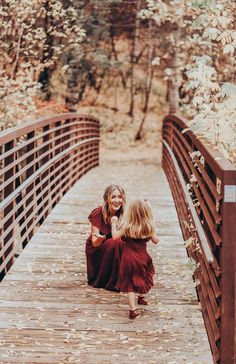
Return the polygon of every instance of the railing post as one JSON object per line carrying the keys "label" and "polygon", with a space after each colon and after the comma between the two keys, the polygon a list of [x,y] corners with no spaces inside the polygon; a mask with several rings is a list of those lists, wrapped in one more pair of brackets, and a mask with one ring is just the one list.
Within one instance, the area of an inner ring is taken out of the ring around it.
{"label": "railing post", "polygon": [[[3,193],[3,197],[5,198],[8,196],[13,192],[14,188],[14,182],[12,181],[5,187]],[[3,272],[0,272],[1,274],[1,278],[7,273],[13,264],[14,262],[14,257],[12,256],[8,263],[7,263]],[[4,182],[14,176],[14,167],[11,167],[4,175]],[[14,162],[14,153],[12,152],[9,156],[5,158],[5,167],[13,162]],[[13,226],[12,229],[4,239],[3,242],[3,246],[7,244],[8,241],[14,236]],[[4,213],[3,216],[6,217],[11,210],[12,210],[14,206],[14,202],[12,202],[4,209]],[[5,145],[5,152],[9,151],[13,149],[15,144],[14,140],[9,142]],[[13,221],[13,216],[10,216],[12,217],[8,218],[4,225],[4,230],[5,230],[10,226],[12,225]],[[2,258],[3,261],[11,252],[13,248],[13,244],[11,244],[4,254]]]}
{"label": "railing post", "polygon": [[221,268],[222,272],[221,287],[222,294],[221,303],[221,335],[220,356],[222,364],[234,364],[236,361],[236,171],[225,171],[223,179],[224,194],[224,198],[222,206],[222,215],[223,219],[222,224],[222,230],[221,230],[223,239],[221,257]]}

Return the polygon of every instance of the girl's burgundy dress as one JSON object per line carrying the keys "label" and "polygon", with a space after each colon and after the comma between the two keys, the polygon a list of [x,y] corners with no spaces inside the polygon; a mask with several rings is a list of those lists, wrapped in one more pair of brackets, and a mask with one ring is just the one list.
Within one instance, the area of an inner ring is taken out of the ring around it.
{"label": "girl's burgundy dress", "polygon": [[115,287],[117,283],[118,274],[120,266],[120,259],[122,250],[124,243],[122,240],[113,240],[111,236],[111,226],[109,223],[105,223],[102,213],[102,206],[101,206],[94,209],[90,214],[88,218],[92,225],[96,227],[100,230],[100,234],[106,235],[106,240],[98,247],[94,247],[90,235],[86,243],[87,274],[88,280],[88,284],[94,287],[100,288],[104,288],[108,290],[115,291],[119,291],[119,289]]}
{"label": "girl's burgundy dress", "polygon": [[120,268],[118,277],[118,281],[116,287],[119,291],[126,292],[135,292],[145,294],[150,290],[153,285],[153,277],[155,272],[152,260],[146,249],[146,244],[149,239],[135,239],[127,237],[121,237],[124,242],[124,247],[122,252]]}

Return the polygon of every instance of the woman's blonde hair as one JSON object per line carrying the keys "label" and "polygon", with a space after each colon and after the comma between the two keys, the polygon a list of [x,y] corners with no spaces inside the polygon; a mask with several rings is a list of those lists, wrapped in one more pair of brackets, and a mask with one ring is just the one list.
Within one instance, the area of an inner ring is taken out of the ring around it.
{"label": "woman's blonde hair", "polygon": [[126,200],[126,196],[124,191],[122,187],[118,185],[114,184],[110,184],[112,185],[107,186],[104,192],[104,193],[103,197],[104,201],[102,212],[104,221],[107,223],[109,222],[109,218],[111,217],[108,204],[108,200],[112,195],[112,194],[116,189],[121,193],[123,202],[122,200],[121,208],[118,210],[117,215],[119,219],[120,222],[121,220],[124,212],[124,208]]}
{"label": "woman's blonde hair", "polygon": [[135,200],[131,201],[125,211],[123,222],[122,230],[124,231],[124,236],[136,239],[141,239],[150,238],[155,232],[155,225],[153,217],[152,209],[150,205],[146,200],[140,199]]}

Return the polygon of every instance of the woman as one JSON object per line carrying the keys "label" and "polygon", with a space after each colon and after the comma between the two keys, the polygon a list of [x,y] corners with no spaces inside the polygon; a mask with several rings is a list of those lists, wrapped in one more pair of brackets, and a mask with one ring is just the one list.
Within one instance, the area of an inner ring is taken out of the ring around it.
{"label": "woman", "polygon": [[115,241],[111,235],[111,218],[116,215],[118,219],[118,223],[120,225],[123,214],[125,202],[125,192],[119,185],[111,184],[105,189],[103,198],[104,200],[104,204],[94,209],[90,214],[88,218],[91,224],[91,233],[86,243],[87,272],[88,280],[88,284],[94,287],[100,288],[104,288],[111,291],[118,291],[115,287],[117,281],[120,264],[120,258],[124,242],[121,239]]}

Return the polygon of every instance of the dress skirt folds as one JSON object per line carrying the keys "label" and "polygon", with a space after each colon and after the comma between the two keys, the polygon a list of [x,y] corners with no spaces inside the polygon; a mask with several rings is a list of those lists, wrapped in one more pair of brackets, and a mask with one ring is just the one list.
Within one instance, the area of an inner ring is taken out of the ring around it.
{"label": "dress skirt folds", "polygon": [[132,239],[127,237],[123,237],[124,243],[124,247],[122,252],[120,268],[117,282],[116,287],[119,291],[126,292],[136,292],[141,294],[145,294],[152,288],[153,284],[154,269],[153,262],[151,257],[148,253],[146,249],[146,244],[149,239]]}
{"label": "dress skirt folds", "polygon": [[116,286],[118,277],[118,273],[120,268],[120,260],[123,247],[124,243],[122,240],[113,240],[111,236],[111,227],[109,223],[105,223],[102,213],[102,208],[101,206],[94,209],[91,213],[88,218],[92,225],[96,227],[100,230],[100,234],[107,236],[106,240],[98,247],[94,247],[90,235],[86,243],[87,274],[88,284],[94,287],[100,288],[104,288],[111,291],[120,291]]}

